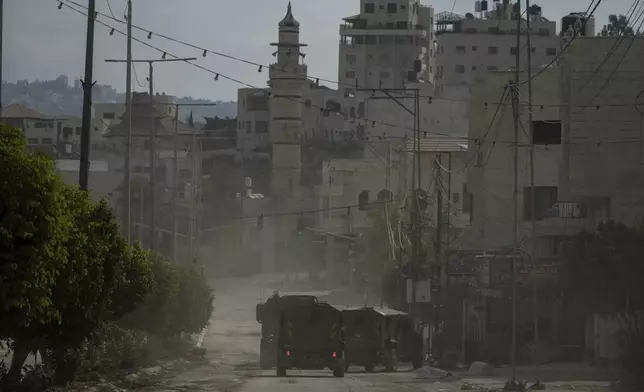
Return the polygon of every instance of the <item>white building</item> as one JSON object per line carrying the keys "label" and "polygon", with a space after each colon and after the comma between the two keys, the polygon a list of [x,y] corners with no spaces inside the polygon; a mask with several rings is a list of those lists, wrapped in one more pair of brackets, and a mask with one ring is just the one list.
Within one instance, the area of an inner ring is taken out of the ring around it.
{"label": "white building", "polygon": [[[449,87],[460,85],[470,85],[477,80],[484,79],[489,71],[516,69],[517,37],[517,21],[512,11],[512,3],[495,1],[492,10],[487,11],[487,1],[475,2],[485,6],[484,10],[478,13],[481,17],[469,12],[465,17],[446,12],[436,15],[436,49],[434,53],[436,96],[441,98]],[[556,23],[542,17],[540,8],[532,7],[528,14],[531,24],[531,62],[534,69],[539,68],[553,60],[558,52],[560,39],[557,34]],[[527,52],[526,23],[523,19],[519,46],[520,66],[523,70],[527,64]],[[470,97],[462,96],[466,100]]]}
{"label": "white building", "polygon": [[433,8],[421,5],[419,0],[360,0],[360,14],[344,18],[345,23],[340,26],[339,64],[338,73],[339,86],[345,94],[356,94],[355,86],[362,88],[401,88],[406,82],[421,80],[432,81],[433,77],[432,59],[433,23]]}

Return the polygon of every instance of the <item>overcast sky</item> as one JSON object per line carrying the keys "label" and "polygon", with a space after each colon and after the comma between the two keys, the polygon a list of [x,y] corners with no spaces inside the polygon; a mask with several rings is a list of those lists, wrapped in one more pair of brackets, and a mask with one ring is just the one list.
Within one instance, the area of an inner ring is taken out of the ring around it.
{"label": "overcast sky", "polygon": [[[285,14],[287,0],[134,0],[134,24],[200,46],[256,62],[267,64],[272,60],[270,43],[277,40],[277,23]],[[57,0],[4,0],[4,80],[13,81],[20,79],[52,79],[64,73],[72,79],[83,76],[86,26],[86,18],[66,7],[59,11]],[[301,22],[301,40],[308,44],[306,60],[309,66],[309,75],[337,81],[338,26],[342,18],[359,12],[359,0],[293,0],[294,15]],[[198,98],[234,100],[240,84],[222,79],[216,83],[211,75],[188,64],[158,64],[155,68],[155,91],[177,95],[188,95]],[[256,67],[213,55],[204,59],[199,51],[155,37],[148,41],[147,34],[136,31],[134,36],[178,56],[197,57],[200,65],[255,86],[266,86],[267,72],[258,73]],[[110,37],[108,28],[96,25],[95,80],[102,84],[110,84],[120,91],[125,91],[125,66],[120,64],[106,64],[104,60],[110,58],[126,58],[125,38],[117,33]],[[543,0],[535,2],[543,7],[545,16],[552,20],[558,20],[566,13],[586,10],[590,0]],[[598,30],[610,13],[626,13],[633,0],[604,0],[596,13]],[[135,58],[160,58],[160,53],[134,42],[133,51]],[[474,1],[456,0],[454,12],[462,14],[473,11]],[[454,0],[432,0],[436,13],[451,10]],[[109,0],[113,12],[120,19],[124,13],[126,0]],[[141,83],[145,83],[147,65],[140,64],[136,69]],[[99,12],[109,13],[107,0],[96,0]],[[124,25],[99,17],[103,21],[125,32]],[[74,0],[87,7],[88,0]],[[135,91],[145,89],[135,83]]]}

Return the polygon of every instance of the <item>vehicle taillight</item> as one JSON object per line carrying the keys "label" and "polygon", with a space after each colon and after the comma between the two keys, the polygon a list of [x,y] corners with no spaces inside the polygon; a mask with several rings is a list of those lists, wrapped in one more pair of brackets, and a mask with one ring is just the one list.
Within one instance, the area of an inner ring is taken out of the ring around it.
{"label": "vehicle taillight", "polygon": [[332,357],[335,358],[337,357],[337,353],[336,352],[332,352]]}
{"label": "vehicle taillight", "polygon": [[291,356],[291,352],[290,351],[286,351],[286,356],[289,357]]}

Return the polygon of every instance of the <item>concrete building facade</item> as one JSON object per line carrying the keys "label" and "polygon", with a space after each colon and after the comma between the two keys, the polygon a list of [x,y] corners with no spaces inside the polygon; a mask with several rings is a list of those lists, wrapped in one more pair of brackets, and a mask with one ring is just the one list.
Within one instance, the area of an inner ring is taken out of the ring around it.
{"label": "concrete building facade", "polygon": [[420,80],[433,81],[432,52],[434,10],[430,7],[421,5],[419,0],[360,0],[360,14],[344,18],[344,24],[340,25],[339,63],[338,74],[339,88],[346,94],[356,94],[356,86],[362,88],[401,88],[406,83]]}
{"label": "concrete building facade", "polygon": [[[485,78],[489,71],[516,69],[517,37],[518,25],[510,3],[497,1],[491,11],[483,13],[484,17],[478,18],[471,13],[463,16],[445,12],[436,16],[436,40],[434,53],[436,96],[440,97],[445,94],[445,90],[455,85],[468,85]],[[539,68],[553,60],[558,53],[560,40],[556,28],[556,22],[545,19],[541,14],[541,9],[528,12],[531,24],[531,61],[533,68]],[[519,46],[520,63],[523,70],[527,62],[526,22],[522,20],[521,35]]]}

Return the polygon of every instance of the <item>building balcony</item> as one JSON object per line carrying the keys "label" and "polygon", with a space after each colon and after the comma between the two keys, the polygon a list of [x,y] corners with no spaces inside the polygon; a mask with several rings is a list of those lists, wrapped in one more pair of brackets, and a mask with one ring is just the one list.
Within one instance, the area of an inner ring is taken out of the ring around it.
{"label": "building balcony", "polygon": [[[544,213],[538,216],[535,222],[536,235],[541,237],[573,236],[584,230],[592,230],[596,228],[597,223],[605,218],[599,214],[591,214],[588,210],[588,204],[579,202],[558,202]],[[531,233],[531,220],[527,219],[522,222],[521,229],[526,233]]]}
{"label": "building balcony", "polygon": [[299,64],[295,66],[290,65],[288,66],[276,63],[270,64],[269,75],[269,80],[278,79],[299,79],[303,80],[307,79],[307,64]]}
{"label": "building balcony", "polygon": [[411,27],[407,25],[404,27],[388,27],[385,25],[361,27],[355,27],[348,25],[340,25],[339,32],[341,36],[378,36],[382,35],[397,36],[408,36],[410,35],[422,37],[427,37],[427,32],[426,27],[418,25]]}

